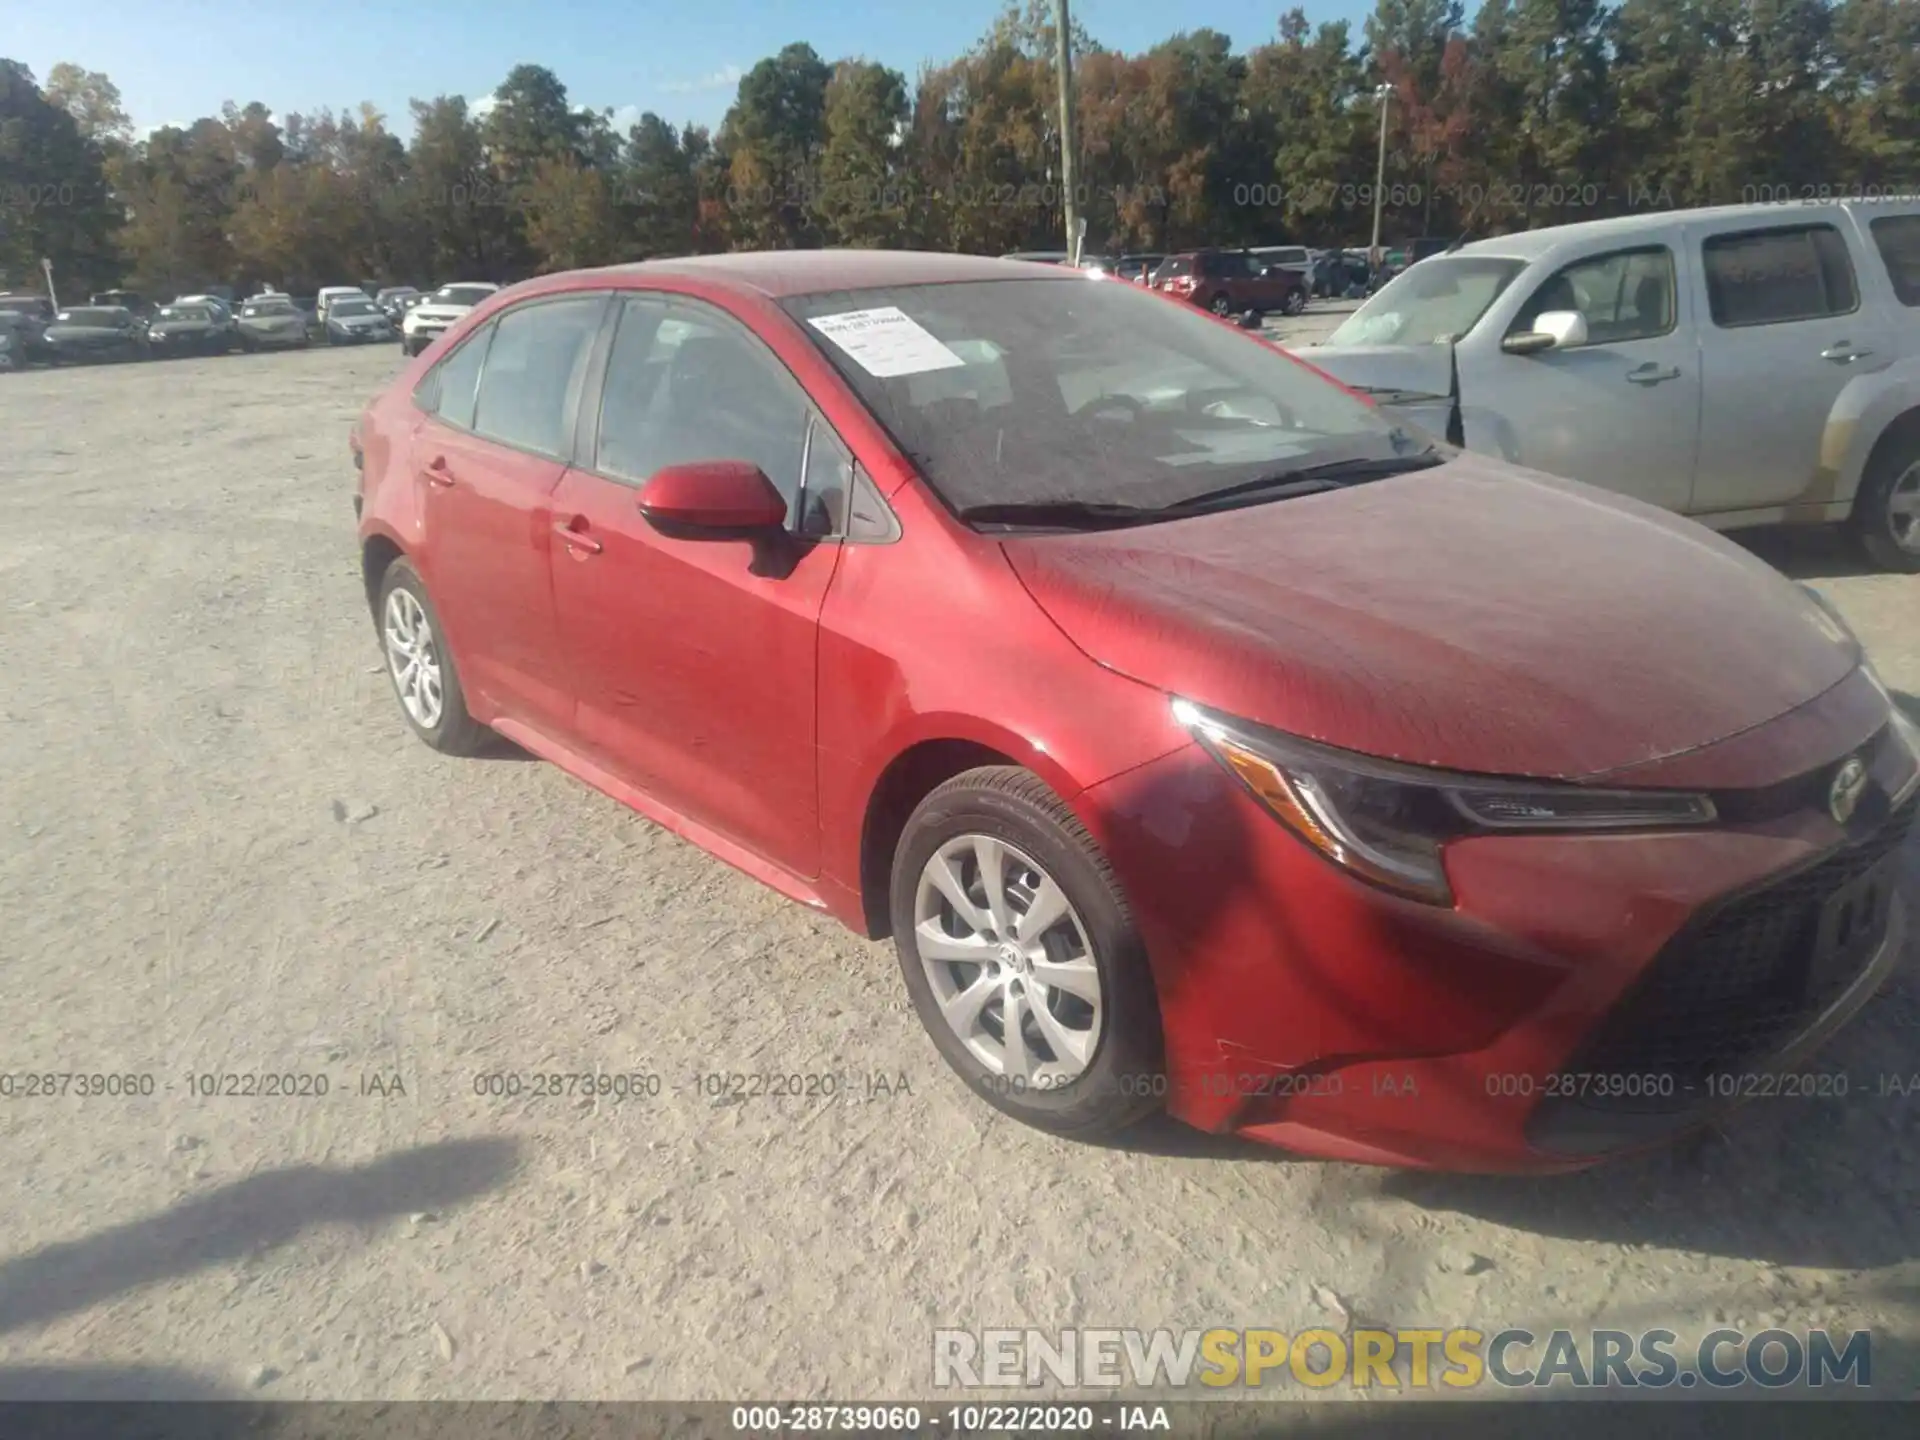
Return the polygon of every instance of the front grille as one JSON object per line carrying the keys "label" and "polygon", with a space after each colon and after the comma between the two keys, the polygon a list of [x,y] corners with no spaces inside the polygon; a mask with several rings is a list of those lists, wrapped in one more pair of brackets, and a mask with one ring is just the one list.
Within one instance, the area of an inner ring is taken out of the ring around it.
{"label": "front grille", "polygon": [[1668,1113],[1697,1107],[1713,1098],[1708,1077],[1735,1074],[1783,1048],[1858,979],[1879,946],[1885,925],[1857,938],[1815,978],[1808,975],[1823,903],[1898,847],[1913,823],[1920,801],[1909,801],[1867,838],[1705,913],[1674,937],[1565,1069],[1575,1075],[1611,1077],[1603,1089],[1631,1093],[1582,1094],[1579,1105],[1588,1111]]}

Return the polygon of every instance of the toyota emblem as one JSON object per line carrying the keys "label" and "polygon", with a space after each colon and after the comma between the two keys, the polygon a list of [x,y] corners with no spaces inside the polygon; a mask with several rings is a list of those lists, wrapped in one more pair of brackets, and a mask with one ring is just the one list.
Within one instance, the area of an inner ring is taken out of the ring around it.
{"label": "toyota emblem", "polygon": [[1853,815],[1867,787],[1868,773],[1865,764],[1856,756],[1847,759],[1837,770],[1829,787],[1828,800],[1829,812],[1837,823],[1846,824]]}

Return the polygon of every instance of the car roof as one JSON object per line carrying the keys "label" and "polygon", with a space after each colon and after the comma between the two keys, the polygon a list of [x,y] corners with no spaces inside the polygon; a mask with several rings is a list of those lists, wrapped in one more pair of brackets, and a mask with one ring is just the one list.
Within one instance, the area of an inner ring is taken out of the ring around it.
{"label": "car roof", "polygon": [[[1640,212],[1640,213],[1550,227],[1472,241],[1449,253],[1517,258],[1529,261],[1546,255],[1561,245],[1632,237],[1662,227],[1705,221],[1717,223],[1750,221],[1762,224],[1791,224],[1803,207],[1761,203]],[[1849,208],[1843,202],[1834,201],[1834,208]]]}
{"label": "car roof", "polygon": [[641,284],[654,277],[687,279],[776,299],[822,292],[970,281],[1069,278],[1074,272],[1024,261],[936,252],[843,249],[839,250],[749,252],[649,261],[609,268],[595,273]]}

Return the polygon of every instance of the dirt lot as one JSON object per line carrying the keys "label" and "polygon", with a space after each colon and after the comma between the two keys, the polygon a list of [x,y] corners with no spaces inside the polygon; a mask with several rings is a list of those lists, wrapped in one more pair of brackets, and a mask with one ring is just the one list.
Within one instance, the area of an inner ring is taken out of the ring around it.
{"label": "dirt lot", "polygon": [[[1555,1182],[1459,1180],[1300,1162],[1155,1126],[1110,1149],[1063,1144],[1005,1121],[949,1078],[907,1007],[890,949],[849,937],[539,762],[437,758],[401,725],[359,591],[346,426],[400,359],[382,347],[0,377],[0,1071],[153,1076],[152,1095],[0,1100],[0,1393],[232,1393],[285,1398],[882,1396],[930,1392],[932,1328],[1337,1324],[1330,1295],[1365,1317],[1404,1324],[1671,1326],[1691,1337],[1715,1321],[1875,1327],[1875,1389],[1920,1384],[1920,1098],[1875,1095],[1875,1076],[1920,1073],[1920,986],[1904,977],[1824,1057],[1851,1077],[1848,1100],[1767,1102],[1687,1150]],[[1769,555],[1830,587],[1895,687],[1920,694],[1920,580],[1858,575],[1833,545],[1767,541]],[[661,1077],[650,1099],[538,1101],[476,1094],[476,1077],[555,1070]],[[697,1071],[843,1075],[837,1101],[715,1104],[692,1083]],[[191,1073],[325,1075],[327,1095],[230,1099],[191,1093]]]}

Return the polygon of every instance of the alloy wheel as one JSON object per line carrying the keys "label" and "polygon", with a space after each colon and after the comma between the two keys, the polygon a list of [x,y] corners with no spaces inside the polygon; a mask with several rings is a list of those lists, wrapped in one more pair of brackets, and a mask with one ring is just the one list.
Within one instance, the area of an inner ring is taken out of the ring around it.
{"label": "alloy wheel", "polygon": [[1086,926],[1059,884],[1029,854],[995,837],[970,832],[947,840],[927,861],[917,882],[914,907],[915,947],[943,1019],[968,1050],[989,1072],[1032,1089],[1058,1089],[1071,1083],[1091,1065],[1101,1037],[1104,1010],[1100,974]]}
{"label": "alloy wheel", "polygon": [[1894,482],[1888,494],[1887,507],[1888,527],[1895,544],[1904,552],[1920,554],[1920,460],[1916,460]]}
{"label": "alloy wheel", "polygon": [[424,730],[433,730],[443,717],[444,697],[441,668],[433,627],[418,599],[405,588],[393,588],[386,601],[383,631],[390,671],[400,700],[412,720]]}

